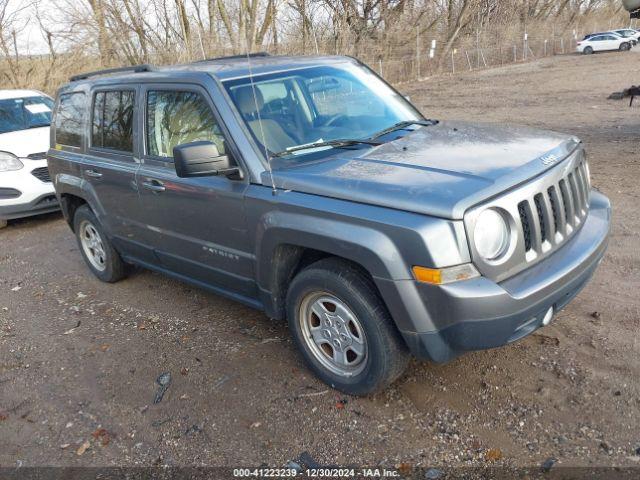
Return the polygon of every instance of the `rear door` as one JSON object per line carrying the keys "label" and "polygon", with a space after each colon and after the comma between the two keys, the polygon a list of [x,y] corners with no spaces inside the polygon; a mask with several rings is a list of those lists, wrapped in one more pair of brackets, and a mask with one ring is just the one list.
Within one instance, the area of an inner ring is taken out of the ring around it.
{"label": "rear door", "polygon": [[608,49],[607,48],[607,47],[604,40],[604,36],[599,35],[592,37],[590,40],[590,44],[594,51],[599,51]]}
{"label": "rear door", "polygon": [[141,142],[143,162],[137,177],[140,199],[146,222],[145,243],[151,246],[165,269],[211,286],[246,297],[256,297],[256,291],[253,276],[253,260],[245,222],[244,197],[249,180],[232,180],[224,176],[212,176],[193,178],[178,178],[173,161],[173,146],[201,140],[213,141],[222,154],[229,154],[238,160],[239,154],[224,127],[207,91],[199,86],[188,84],[174,85],[158,84],[145,86],[141,93],[144,105],[141,115],[144,133]]}
{"label": "rear door", "polygon": [[108,230],[120,252],[126,255],[138,253],[136,246],[139,241],[140,209],[136,180],[136,173],[139,167],[139,155],[137,150],[136,133],[134,125],[139,86],[133,85],[110,85],[106,87],[95,88],[91,92],[91,102],[87,153],[83,165],[83,177],[98,200],[98,214],[102,223]]}

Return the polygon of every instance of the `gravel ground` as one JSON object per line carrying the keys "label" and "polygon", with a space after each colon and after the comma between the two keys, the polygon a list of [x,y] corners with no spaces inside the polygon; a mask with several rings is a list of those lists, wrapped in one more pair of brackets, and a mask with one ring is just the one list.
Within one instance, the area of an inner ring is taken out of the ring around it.
{"label": "gravel ground", "polygon": [[[236,303],[144,270],[114,285],[99,283],[83,264],[72,234],[58,214],[12,222],[0,234],[0,466],[261,465],[280,466],[306,452],[320,464],[377,464],[450,468],[457,466],[538,466],[552,458],[557,466],[640,466],[640,346],[638,342],[640,274],[638,187],[640,110],[606,98],[612,92],[640,81],[640,55],[634,52],[550,58],[531,63],[402,85],[401,89],[431,117],[522,124],[573,133],[582,138],[588,149],[594,185],[610,197],[615,208],[609,252],[589,285],[549,326],[519,342],[503,348],[469,354],[443,366],[413,361],[405,376],[387,391],[369,398],[350,398],[328,389],[305,369],[290,340],[285,325]],[[162,400],[154,404],[160,374],[168,372],[172,378]]]}

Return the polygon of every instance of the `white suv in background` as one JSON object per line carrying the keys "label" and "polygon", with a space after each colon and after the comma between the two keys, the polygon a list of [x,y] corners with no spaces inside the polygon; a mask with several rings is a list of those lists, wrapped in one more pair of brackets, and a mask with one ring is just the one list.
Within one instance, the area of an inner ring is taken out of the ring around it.
{"label": "white suv in background", "polygon": [[30,90],[0,90],[0,228],[6,226],[7,220],[55,211],[59,208],[47,167],[46,152],[49,147],[49,128],[51,121],[53,99],[41,92]]}

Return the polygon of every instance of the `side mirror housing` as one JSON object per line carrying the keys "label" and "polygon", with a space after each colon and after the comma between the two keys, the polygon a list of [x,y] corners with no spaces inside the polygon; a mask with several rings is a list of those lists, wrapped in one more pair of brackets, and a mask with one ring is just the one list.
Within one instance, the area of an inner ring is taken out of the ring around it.
{"label": "side mirror housing", "polygon": [[241,179],[243,177],[241,169],[232,165],[231,159],[229,155],[220,155],[219,151],[216,145],[209,141],[197,141],[176,146],[173,150],[173,157],[177,175],[182,178],[219,175],[223,175],[233,178]]}

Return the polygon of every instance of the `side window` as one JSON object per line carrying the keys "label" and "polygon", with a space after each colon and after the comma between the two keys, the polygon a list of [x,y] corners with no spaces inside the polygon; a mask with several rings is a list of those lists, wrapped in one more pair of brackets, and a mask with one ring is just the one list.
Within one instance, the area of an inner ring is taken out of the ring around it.
{"label": "side window", "polygon": [[127,90],[122,91],[115,91],[97,92],[94,97],[92,123],[92,146],[124,152],[133,152],[133,116],[135,100],[135,92]]}
{"label": "side window", "polygon": [[172,158],[174,146],[197,141],[211,141],[216,145],[221,155],[225,155],[225,149],[223,135],[207,102],[199,93],[186,91],[149,91],[147,95],[146,129],[147,135],[147,154],[154,156]]}
{"label": "side window", "polygon": [[56,144],[75,147],[82,147],[83,126],[83,122],[85,106],[85,93],[73,93],[71,94],[64,94],[60,96],[59,102],[55,118],[55,134]]}

